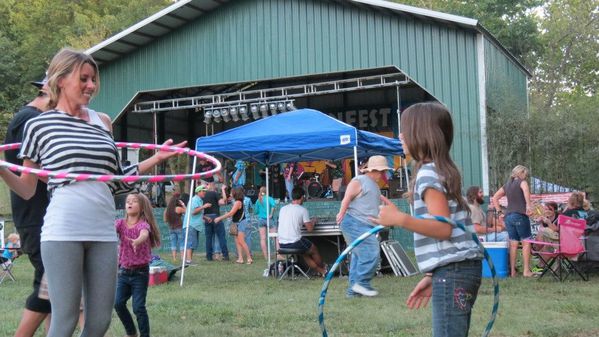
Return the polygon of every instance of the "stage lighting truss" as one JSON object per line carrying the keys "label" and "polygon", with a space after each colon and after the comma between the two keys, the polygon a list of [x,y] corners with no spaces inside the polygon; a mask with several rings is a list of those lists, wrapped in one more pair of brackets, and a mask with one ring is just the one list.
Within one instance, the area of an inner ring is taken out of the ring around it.
{"label": "stage lighting truss", "polygon": [[236,122],[249,120],[250,116],[255,120],[268,117],[270,115],[275,115],[282,112],[291,111],[296,109],[294,105],[294,100],[290,99],[283,100],[270,101],[266,100],[258,101],[252,103],[223,106],[212,106],[204,108],[204,123],[206,124],[224,122],[226,123],[231,121]]}

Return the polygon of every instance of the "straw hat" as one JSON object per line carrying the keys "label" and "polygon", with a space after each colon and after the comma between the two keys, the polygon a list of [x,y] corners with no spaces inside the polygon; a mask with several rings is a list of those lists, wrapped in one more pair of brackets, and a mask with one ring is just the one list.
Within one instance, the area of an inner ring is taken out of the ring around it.
{"label": "straw hat", "polygon": [[374,170],[378,171],[391,170],[391,169],[387,164],[387,159],[383,156],[377,155],[375,156],[371,156],[368,161],[367,164],[366,168],[362,169],[361,172],[370,172]]}

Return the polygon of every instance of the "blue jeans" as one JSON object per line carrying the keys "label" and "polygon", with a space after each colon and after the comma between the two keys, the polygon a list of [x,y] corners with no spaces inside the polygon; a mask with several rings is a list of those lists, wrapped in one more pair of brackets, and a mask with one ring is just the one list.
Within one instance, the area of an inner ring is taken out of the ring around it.
{"label": "blue jeans", "polygon": [[[198,249],[199,239],[199,231],[196,229],[190,226],[188,230],[188,235],[187,246],[186,248],[194,251]],[[183,229],[186,230],[188,229]]]}
{"label": "blue jeans", "polygon": [[170,246],[171,250],[175,252],[183,249],[183,245],[184,239],[182,228],[178,228],[180,229],[169,229]]}
{"label": "blue jeans", "polygon": [[[222,221],[218,223],[211,222],[205,221],[206,251],[206,256],[207,260],[212,260],[214,252],[213,239],[215,235],[218,239],[221,252],[223,254],[223,258],[227,259],[229,258],[229,254],[227,246],[225,230],[224,224]],[[206,214],[205,216],[210,218],[214,220],[218,216],[215,214]]]}
{"label": "blue jeans", "polygon": [[[351,257],[349,275],[349,287],[347,291],[347,295],[354,295],[353,291],[351,291],[351,287],[356,283],[368,289],[372,289],[370,282],[373,277],[379,262],[380,250],[378,239],[373,234],[352,250]],[[346,214],[341,223],[341,229],[345,240],[348,245],[364,233],[374,228],[370,223],[363,222],[355,218],[350,215]]]}
{"label": "blue jeans", "polygon": [[294,182],[293,180],[289,180],[285,179],[285,185],[287,193],[287,197],[289,201],[290,203],[292,199],[292,191],[294,187]]}
{"label": "blue jeans", "polygon": [[469,331],[472,308],[476,300],[481,281],[482,260],[468,260],[465,261],[453,263],[437,268],[433,271],[432,286],[432,310],[433,332],[433,337],[449,337],[468,336]]}
{"label": "blue jeans", "polygon": [[139,337],[150,337],[150,330],[149,319],[146,308],[146,297],[149,279],[149,266],[145,266],[137,269],[131,269],[119,268],[118,275],[117,288],[115,302],[115,309],[117,314],[124,326],[127,335],[136,335],[136,329],[131,315],[127,307],[127,302],[132,296],[132,308],[137,320],[138,327],[140,332]]}
{"label": "blue jeans", "polygon": [[250,228],[253,224],[249,218],[248,218],[241,220],[238,224],[238,231],[244,233],[244,238],[247,246],[251,254],[251,248],[252,242]]}
{"label": "blue jeans", "polygon": [[509,239],[515,241],[521,241],[532,237],[530,221],[529,217],[523,214],[514,212],[506,215],[504,220],[506,227],[506,229],[509,235]]}

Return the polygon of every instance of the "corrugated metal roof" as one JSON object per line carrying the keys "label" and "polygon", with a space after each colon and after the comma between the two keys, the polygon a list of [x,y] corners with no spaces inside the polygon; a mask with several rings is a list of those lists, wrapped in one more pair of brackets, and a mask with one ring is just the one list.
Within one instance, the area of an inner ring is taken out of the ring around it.
{"label": "corrugated metal roof", "polygon": [[[141,21],[125,30],[90,48],[86,52],[94,57],[99,64],[113,61],[166,34],[188,23],[230,1],[231,0],[179,0],[172,5]],[[398,15],[411,16],[422,20],[439,22],[444,25],[455,26],[480,32],[486,36],[495,44],[530,77],[532,73],[514,56],[489,32],[475,19],[430,10],[396,3],[384,0],[327,0],[333,2],[353,5],[359,7],[368,7],[375,10],[389,12]]]}
{"label": "corrugated metal roof", "polygon": [[100,43],[88,49],[86,53],[92,55],[98,63],[109,62],[129,53],[150,42],[190,22],[222,5],[229,0],[181,0],[130,27]]}

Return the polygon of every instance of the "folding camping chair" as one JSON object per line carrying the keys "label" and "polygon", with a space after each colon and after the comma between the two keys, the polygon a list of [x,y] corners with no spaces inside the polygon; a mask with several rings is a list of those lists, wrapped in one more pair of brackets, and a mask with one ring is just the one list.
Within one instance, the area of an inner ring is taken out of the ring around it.
{"label": "folding camping chair", "polygon": [[544,267],[539,278],[540,280],[546,273],[551,273],[553,277],[560,281],[565,280],[570,274],[577,273],[583,280],[588,281],[587,277],[572,261],[585,251],[585,247],[582,241],[586,225],[586,221],[581,219],[576,219],[559,214],[558,220],[559,230],[559,239],[557,243],[551,243],[531,240],[527,240],[533,246],[549,247],[549,250],[539,249],[532,249],[531,253],[536,256],[544,263]]}
{"label": "folding camping chair", "polygon": [[11,250],[16,248],[3,247],[5,248],[0,248],[0,284],[2,284],[6,277],[9,277],[13,282],[17,280],[12,272],[13,263],[15,259],[19,256],[18,252],[13,254],[11,258],[7,258],[2,256],[5,250],[11,249]]}

